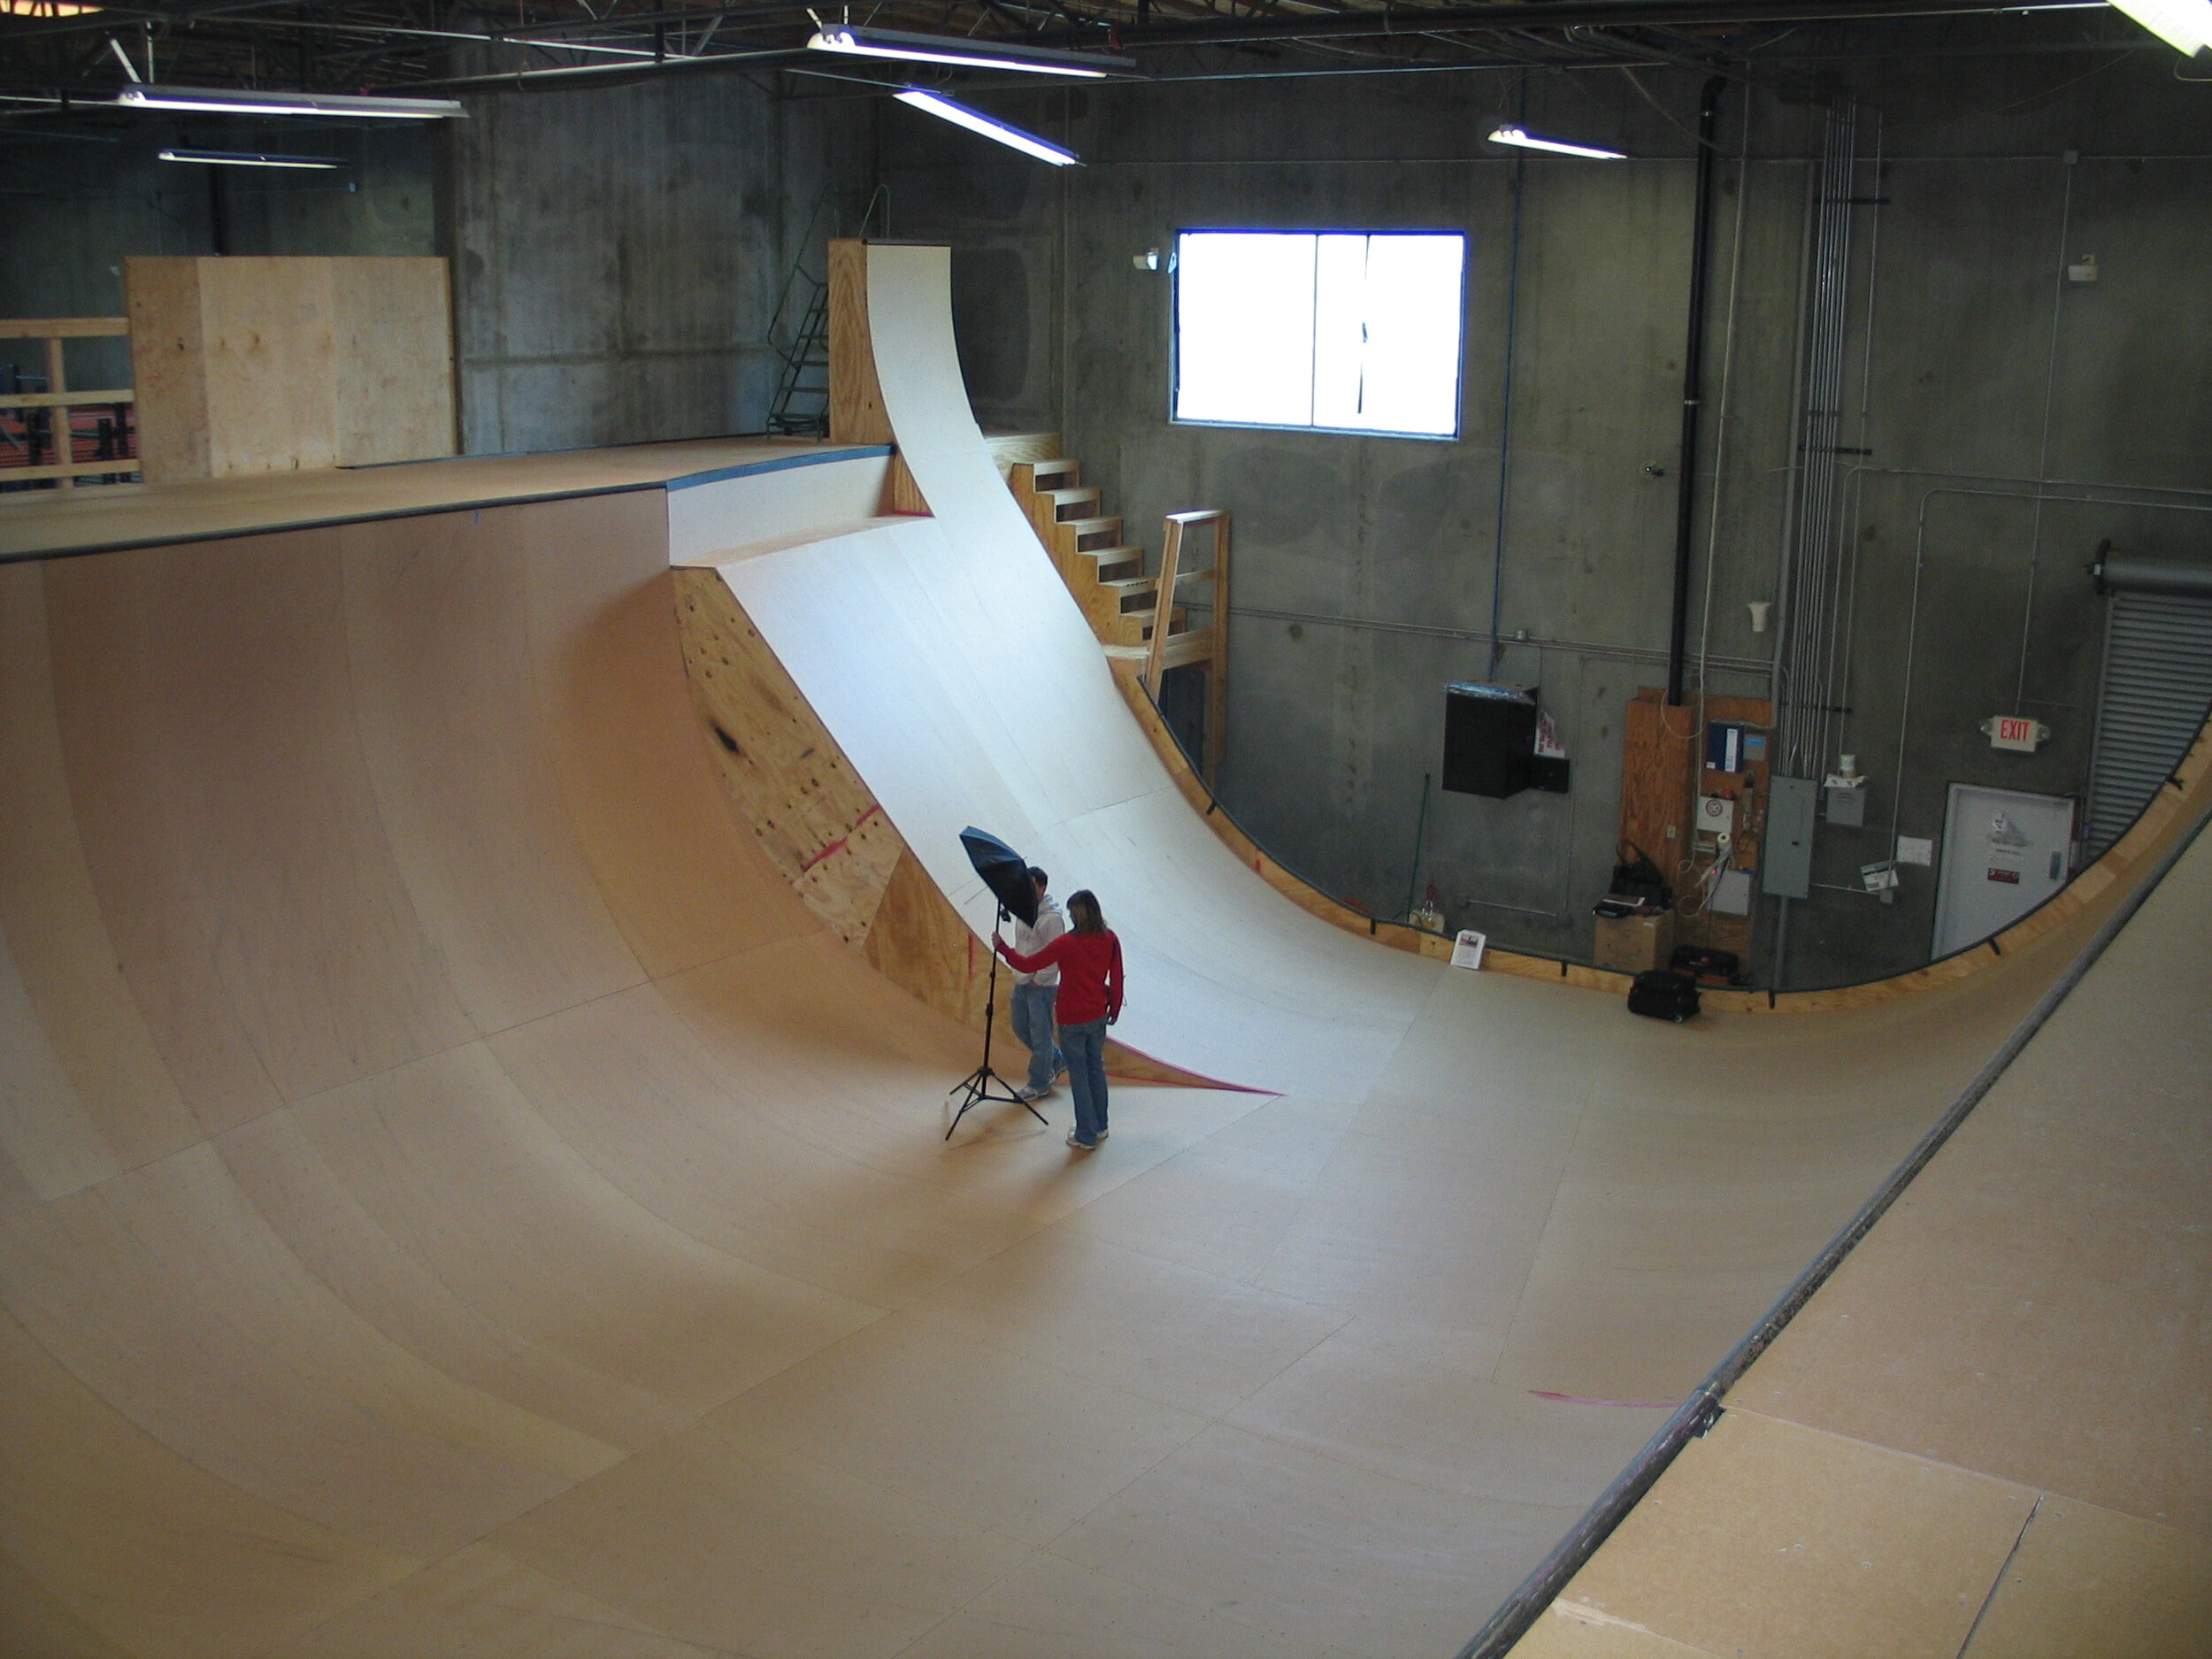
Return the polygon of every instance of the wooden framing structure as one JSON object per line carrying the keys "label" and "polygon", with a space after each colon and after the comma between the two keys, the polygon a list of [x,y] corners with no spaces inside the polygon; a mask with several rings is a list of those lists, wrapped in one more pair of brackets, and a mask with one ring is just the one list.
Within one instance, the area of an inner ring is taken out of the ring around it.
{"label": "wooden framing structure", "polygon": [[449,265],[440,257],[129,257],[124,264],[144,478],[154,482],[438,458],[457,454]]}
{"label": "wooden framing structure", "polygon": [[[0,319],[0,340],[35,340],[43,343],[49,389],[40,394],[18,393],[0,395],[0,408],[51,408],[58,454],[71,442],[68,411],[76,406],[134,403],[136,392],[131,388],[73,391],[67,386],[65,343],[69,338],[128,337],[131,325],[127,317]],[[77,478],[140,470],[135,457],[127,457],[128,465],[119,465],[116,460],[75,463],[73,453],[70,460],[8,471],[3,482],[51,480],[58,489],[72,489]]]}

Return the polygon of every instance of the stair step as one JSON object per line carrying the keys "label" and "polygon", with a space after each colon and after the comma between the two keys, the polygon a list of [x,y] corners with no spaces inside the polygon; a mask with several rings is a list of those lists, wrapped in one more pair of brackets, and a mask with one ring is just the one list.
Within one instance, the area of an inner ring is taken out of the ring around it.
{"label": "stair step", "polygon": [[[1148,608],[1141,611],[1125,611],[1118,618],[1113,642],[1135,645],[1146,644],[1149,641],[1157,616],[1156,608]],[[1180,606],[1171,612],[1170,626],[1170,640],[1188,632],[1188,617]]]}
{"label": "stair step", "polygon": [[1037,490],[1034,496],[1041,503],[1049,503],[1053,521],[1064,523],[1094,518],[1102,493],[1096,488],[1055,488]]}
{"label": "stair step", "polygon": [[1080,482],[1080,462],[1065,457],[1048,460],[1016,462],[1013,469],[1018,481],[1033,493],[1047,489],[1074,488]]}
{"label": "stair step", "polygon": [[1141,547],[1119,545],[1083,549],[1062,549],[1063,556],[1095,561],[1092,573],[1094,580],[1101,582],[1132,578],[1141,574],[1144,550]]}
{"label": "stair step", "polygon": [[1093,518],[1056,521],[1056,528],[1069,533],[1073,541],[1071,550],[1087,553],[1119,545],[1123,521],[1118,518]]}
{"label": "stair step", "polygon": [[1120,615],[1131,615],[1141,610],[1148,615],[1156,606],[1157,577],[1140,575],[1119,579],[1102,579],[1098,585],[1115,599]]}

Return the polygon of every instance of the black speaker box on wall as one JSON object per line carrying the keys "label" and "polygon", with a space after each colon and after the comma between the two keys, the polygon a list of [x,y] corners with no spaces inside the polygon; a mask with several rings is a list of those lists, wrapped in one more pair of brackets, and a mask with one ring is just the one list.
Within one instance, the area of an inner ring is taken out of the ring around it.
{"label": "black speaker box on wall", "polygon": [[1538,713],[1535,687],[1467,684],[1447,686],[1445,749],[1440,781],[1445,790],[1497,798],[1509,797],[1532,786]]}

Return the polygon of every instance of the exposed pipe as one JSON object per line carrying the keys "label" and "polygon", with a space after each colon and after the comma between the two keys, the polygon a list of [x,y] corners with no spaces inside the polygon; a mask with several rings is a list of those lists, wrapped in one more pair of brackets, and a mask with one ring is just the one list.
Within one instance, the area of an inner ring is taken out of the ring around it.
{"label": "exposed pipe", "polygon": [[[1201,22],[1117,27],[1122,47],[1226,43],[1317,38],[1371,37],[1477,29],[1561,29],[1576,25],[1693,27],[1717,25],[1869,20],[2078,7],[2082,0],[1527,0],[1498,4],[1432,8],[1411,12],[1390,9],[1324,17],[1279,16],[1248,22]],[[1082,28],[1047,30],[1033,37],[1037,44],[1095,43],[1105,31],[1103,23]]]}
{"label": "exposed pipe", "polygon": [[[1487,674],[1494,680],[1503,652],[1502,617],[1503,566],[1507,546],[1510,451],[1516,355],[1517,306],[1526,179],[1526,152],[1516,150],[1510,187],[1512,200],[1503,339],[1498,471],[1490,617],[1491,646]],[[1517,80],[1517,120],[1526,120],[1527,75],[1525,70]]]}
{"label": "exposed pipe", "polygon": [[1667,705],[1675,708],[1683,704],[1687,622],[1694,540],[1694,487],[1702,394],[1702,372],[1707,307],[1707,285],[1716,133],[1721,94],[1727,85],[1725,78],[1716,74],[1705,82],[1700,105],[1685,363],[1668,666]]}

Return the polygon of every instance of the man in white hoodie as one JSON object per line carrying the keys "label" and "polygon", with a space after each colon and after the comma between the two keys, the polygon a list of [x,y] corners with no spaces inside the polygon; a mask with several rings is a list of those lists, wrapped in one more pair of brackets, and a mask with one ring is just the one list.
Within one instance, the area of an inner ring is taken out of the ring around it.
{"label": "man in white hoodie", "polygon": [[[1032,973],[1016,972],[1010,1010],[1015,1035],[1030,1051],[1027,1084],[1017,1092],[1025,1100],[1036,1101],[1053,1094],[1053,1079],[1065,1065],[1056,1041],[1056,1008],[1060,969],[1054,965]],[[1048,895],[1047,872],[1033,865],[1028,872],[1037,892],[1038,913],[1034,926],[1016,920],[1013,947],[1023,955],[1033,955],[1067,930],[1063,908]]]}

